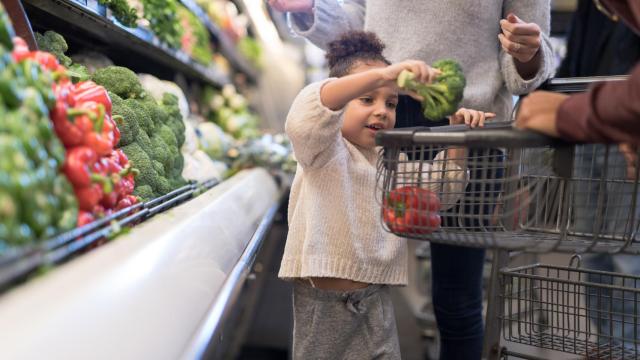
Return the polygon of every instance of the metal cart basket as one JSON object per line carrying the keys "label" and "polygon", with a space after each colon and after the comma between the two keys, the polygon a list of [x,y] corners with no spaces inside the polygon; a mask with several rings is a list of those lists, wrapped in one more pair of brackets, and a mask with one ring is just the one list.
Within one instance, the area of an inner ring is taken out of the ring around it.
{"label": "metal cart basket", "polygon": [[[500,299],[502,303],[500,318],[502,325],[503,338],[510,342],[584,356],[597,359],[640,359],[640,277],[601,271],[585,270],[573,266],[565,267],[538,264],[500,270]],[[503,356],[513,355],[522,356],[505,348],[500,350]]]}
{"label": "metal cart basket", "polygon": [[[382,221],[386,229],[400,236],[449,244],[541,252],[557,251],[577,253],[586,252],[639,253],[638,232],[640,224],[640,213],[636,211],[638,195],[638,160],[633,171],[616,145],[577,145],[565,144],[535,133],[517,130],[501,123],[482,129],[469,130],[466,126],[401,129],[380,132],[376,138],[378,145],[383,146],[377,167],[378,181],[377,199],[382,208]],[[435,193],[440,201],[441,227],[433,233],[433,225],[421,217],[420,213],[432,211],[427,193]],[[403,200],[400,209],[397,201]]]}

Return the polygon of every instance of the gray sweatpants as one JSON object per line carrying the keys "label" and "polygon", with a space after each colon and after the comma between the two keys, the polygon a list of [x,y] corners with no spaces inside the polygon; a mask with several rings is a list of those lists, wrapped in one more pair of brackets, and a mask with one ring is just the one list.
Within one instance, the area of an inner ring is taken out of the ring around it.
{"label": "gray sweatpants", "polygon": [[349,359],[358,360],[381,359],[400,359],[400,351],[395,318],[389,287],[384,285],[371,285],[366,288],[350,291],[337,291],[317,289],[306,282],[300,280],[294,282],[293,300],[294,316],[293,359],[323,359],[332,360]]}

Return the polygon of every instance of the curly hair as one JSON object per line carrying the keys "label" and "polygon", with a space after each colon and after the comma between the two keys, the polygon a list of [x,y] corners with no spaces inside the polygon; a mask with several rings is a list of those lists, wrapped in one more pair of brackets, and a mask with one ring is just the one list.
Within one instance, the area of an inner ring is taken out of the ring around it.
{"label": "curly hair", "polygon": [[329,64],[329,77],[341,77],[349,74],[354,66],[361,62],[372,62],[379,61],[389,65],[390,63],[382,54],[385,46],[375,33],[362,31],[350,31],[343,34],[336,40],[329,43],[327,52],[325,56]]}

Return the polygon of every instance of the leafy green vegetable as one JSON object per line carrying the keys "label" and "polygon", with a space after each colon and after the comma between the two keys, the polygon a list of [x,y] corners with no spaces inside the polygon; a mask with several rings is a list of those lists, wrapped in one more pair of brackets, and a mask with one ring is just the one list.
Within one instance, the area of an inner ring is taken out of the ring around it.
{"label": "leafy green vegetable", "polygon": [[113,13],[114,16],[119,22],[128,27],[137,27],[137,21],[139,17],[136,10],[128,5],[127,0],[98,0],[100,4],[107,6]]}
{"label": "leafy green vegetable", "polygon": [[177,13],[178,9],[178,3],[174,0],[143,0],[144,16],[149,22],[151,29],[159,39],[163,41],[173,48],[177,49],[181,49],[181,39],[182,29],[179,22]]}

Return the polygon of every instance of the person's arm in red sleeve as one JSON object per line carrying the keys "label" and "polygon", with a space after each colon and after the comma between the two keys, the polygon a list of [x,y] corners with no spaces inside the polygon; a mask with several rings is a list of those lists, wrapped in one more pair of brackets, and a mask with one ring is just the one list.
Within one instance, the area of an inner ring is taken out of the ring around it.
{"label": "person's arm in red sleeve", "polygon": [[640,65],[636,65],[628,80],[597,84],[587,92],[571,96],[545,91],[536,91],[524,98],[518,111],[515,125],[520,128],[530,129],[550,136],[559,137],[569,141],[580,142],[595,142],[640,144]]}
{"label": "person's arm in red sleeve", "polygon": [[556,123],[558,133],[563,139],[582,142],[632,143],[636,144],[640,143],[640,65],[636,65],[627,81],[622,81],[597,84],[587,92],[569,97],[558,107]]}

